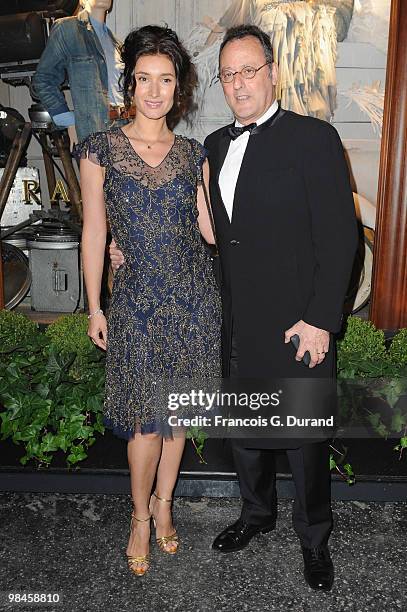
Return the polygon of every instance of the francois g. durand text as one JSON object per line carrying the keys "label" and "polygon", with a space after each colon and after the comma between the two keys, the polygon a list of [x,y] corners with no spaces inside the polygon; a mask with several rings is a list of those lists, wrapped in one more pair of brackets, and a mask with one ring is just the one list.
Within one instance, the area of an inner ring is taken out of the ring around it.
{"label": "francois g. durand text", "polygon": [[300,417],[292,415],[273,415],[269,418],[260,416],[254,417],[226,417],[221,415],[207,416],[198,415],[186,418],[173,414],[168,419],[169,425],[173,427],[271,427],[334,427],[334,419],[333,415],[325,418],[312,418]]}

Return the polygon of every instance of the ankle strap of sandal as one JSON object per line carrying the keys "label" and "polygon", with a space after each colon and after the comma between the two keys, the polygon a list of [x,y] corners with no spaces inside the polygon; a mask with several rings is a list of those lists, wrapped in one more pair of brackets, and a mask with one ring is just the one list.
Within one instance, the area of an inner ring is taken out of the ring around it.
{"label": "ankle strap of sandal", "polygon": [[136,521],[141,522],[145,522],[150,520],[151,519],[151,515],[150,515],[146,518],[145,519],[141,519],[137,517],[136,516],[134,512],[132,514],[132,519],[133,517]]}
{"label": "ankle strap of sandal", "polygon": [[163,498],[157,495],[156,492],[153,492],[153,496],[159,500],[161,501],[168,502],[172,502],[172,498],[168,499]]}

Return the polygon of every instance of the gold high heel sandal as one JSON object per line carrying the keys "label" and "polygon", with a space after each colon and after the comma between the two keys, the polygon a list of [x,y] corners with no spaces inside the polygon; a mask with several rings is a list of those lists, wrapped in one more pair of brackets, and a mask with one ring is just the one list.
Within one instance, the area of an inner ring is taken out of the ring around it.
{"label": "gold high heel sandal", "polygon": [[[149,553],[145,554],[147,555],[133,556],[127,555],[128,567],[135,575],[140,576],[144,575],[148,571],[149,567]],[[133,520],[140,522],[145,522],[151,520],[151,515],[145,519],[141,519],[137,518],[133,510],[131,517],[130,531],[133,527]]]}
{"label": "gold high heel sandal", "polygon": [[[179,543],[178,536],[176,529],[171,535],[156,538],[157,543],[162,552],[169,554],[176,554],[178,550]],[[153,495],[157,500],[169,503],[171,503],[173,498],[169,499],[165,499],[159,496],[153,491]],[[170,542],[175,544],[175,549],[171,550],[168,550],[167,546]],[[154,526],[156,529],[156,521],[153,512],[150,513],[152,517]]]}

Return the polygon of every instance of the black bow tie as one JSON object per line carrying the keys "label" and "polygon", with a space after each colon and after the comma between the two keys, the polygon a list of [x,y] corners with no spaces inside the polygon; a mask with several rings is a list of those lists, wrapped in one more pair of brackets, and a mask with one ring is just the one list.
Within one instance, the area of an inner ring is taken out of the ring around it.
{"label": "black bow tie", "polygon": [[238,127],[232,126],[228,126],[225,128],[224,135],[228,135],[233,141],[246,131],[249,131],[251,134],[256,135],[274,125],[275,122],[284,115],[286,111],[284,111],[279,105],[276,112],[269,118],[264,122],[259,125],[252,123],[246,126]]}
{"label": "black bow tie", "polygon": [[228,127],[228,133],[231,139],[234,140],[240,136],[245,132],[248,131],[251,133],[252,131],[257,125],[256,123],[251,123],[251,124],[244,126],[241,127],[231,126]]}

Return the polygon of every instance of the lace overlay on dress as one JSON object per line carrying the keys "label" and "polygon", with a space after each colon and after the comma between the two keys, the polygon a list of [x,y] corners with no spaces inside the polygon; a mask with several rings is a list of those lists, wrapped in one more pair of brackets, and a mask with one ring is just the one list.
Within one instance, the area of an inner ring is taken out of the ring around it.
{"label": "lace overlay on dress", "polygon": [[220,343],[221,303],[212,269],[210,255],[204,244],[199,230],[196,197],[197,184],[201,176],[205,150],[197,141],[177,136],[169,153],[156,168],[149,166],[138,155],[123,132],[118,129],[89,136],[74,152],[79,157],[87,157],[93,162],[105,167],[104,193],[107,213],[113,237],[124,254],[125,264],[115,273],[111,303],[107,316],[108,326],[105,401],[105,421],[116,433],[128,439],[135,431],[164,433],[169,400],[162,395],[167,381],[178,379],[206,380],[220,376]]}

